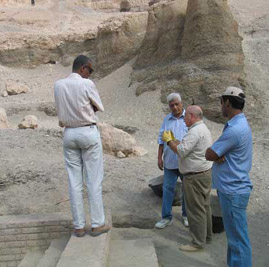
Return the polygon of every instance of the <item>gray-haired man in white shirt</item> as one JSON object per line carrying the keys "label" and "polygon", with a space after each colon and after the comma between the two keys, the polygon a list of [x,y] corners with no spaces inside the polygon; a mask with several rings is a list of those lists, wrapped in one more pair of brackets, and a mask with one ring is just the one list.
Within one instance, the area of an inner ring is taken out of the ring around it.
{"label": "gray-haired man in white shirt", "polygon": [[210,242],[212,238],[212,222],[210,205],[211,177],[211,171],[212,163],[205,158],[205,152],[208,146],[212,145],[212,140],[211,133],[203,122],[203,114],[201,108],[198,106],[195,105],[187,107],[184,120],[188,128],[188,131],[181,142],[175,139],[171,131],[164,132],[163,139],[178,156],[179,162],[179,169],[184,178],[183,183],[184,193],[186,208],[192,240],[191,245],[183,245],[179,247],[181,251],[192,252],[203,248],[206,242]]}
{"label": "gray-haired man in white shirt", "polygon": [[103,155],[101,139],[99,131],[96,125],[98,118],[96,114],[97,111],[104,111],[103,105],[95,85],[89,78],[93,70],[91,60],[83,54],[74,59],[72,72],[68,77],[55,82],[54,91],[56,106],[60,126],[65,127],[64,132],[63,144],[65,161],[69,180],[69,193],[74,225],[74,233],[77,237],[81,237],[85,235],[85,219],[82,188],[83,190],[83,176],[85,176],[88,193],[88,198],[91,216],[91,235],[96,236],[109,231],[109,227],[105,224],[105,220],[102,197],[103,165]]}

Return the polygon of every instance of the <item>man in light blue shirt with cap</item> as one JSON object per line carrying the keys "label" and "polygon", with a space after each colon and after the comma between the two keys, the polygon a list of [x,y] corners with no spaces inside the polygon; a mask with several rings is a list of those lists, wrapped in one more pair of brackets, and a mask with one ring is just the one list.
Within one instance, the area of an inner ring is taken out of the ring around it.
{"label": "man in light blue shirt with cap", "polygon": [[[164,228],[172,223],[172,204],[174,199],[175,189],[176,183],[179,176],[182,181],[182,176],[179,171],[178,158],[177,154],[173,152],[170,148],[162,139],[163,132],[169,130],[173,132],[177,140],[182,141],[183,137],[187,131],[187,127],[184,121],[185,110],[183,108],[180,94],[176,93],[172,93],[167,96],[167,101],[169,105],[171,112],[164,119],[161,127],[159,132],[158,141],[159,146],[158,155],[158,166],[160,170],[164,170],[163,192],[162,207],[162,219],[154,225],[157,229],[162,229]],[[188,222],[186,214],[184,202],[184,198],[182,196],[182,212],[183,222],[186,227],[188,226]]]}
{"label": "man in light blue shirt with cap", "polygon": [[221,97],[221,106],[223,116],[229,119],[225,125],[222,135],[219,138],[206,152],[206,159],[214,162],[212,170],[213,188],[217,188],[220,205],[222,210],[224,226],[228,242],[227,263],[229,267],[252,267],[251,246],[248,234],[247,216],[246,211],[252,187],[249,175],[252,163],[252,133],[246,118],[243,112],[245,101],[245,96],[242,90],[236,87],[228,87]]}

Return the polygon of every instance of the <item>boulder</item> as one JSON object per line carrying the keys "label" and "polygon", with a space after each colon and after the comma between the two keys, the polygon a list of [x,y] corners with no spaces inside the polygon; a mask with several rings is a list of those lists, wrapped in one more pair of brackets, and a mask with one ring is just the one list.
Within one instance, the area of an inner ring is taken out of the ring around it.
{"label": "boulder", "polygon": [[46,115],[51,116],[57,116],[57,114],[56,107],[54,102],[49,102],[51,103],[43,103],[39,105],[38,109],[39,111],[43,111]]}
{"label": "boulder", "polygon": [[2,92],[1,96],[2,94],[2,97],[7,97],[8,95],[7,91],[3,91],[5,92]]}
{"label": "boulder", "polygon": [[38,127],[38,119],[33,115],[28,115],[26,116],[25,116],[21,123],[18,126],[19,129],[34,129]]}
{"label": "boulder", "polygon": [[[160,197],[162,197],[163,193],[163,189],[162,188],[164,176],[162,175],[160,176],[159,176],[150,180],[149,182],[149,186],[153,191],[154,193]],[[173,202],[173,206],[181,206],[182,204],[182,185],[181,181],[177,181],[176,185],[174,198]]]}
{"label": "boulder", "polygon": [[6,113],[5,109],[1,108],[0,109],[0,129],[4,129],[8,128],[8,122]]}
{"label": "boulder", "polygon": [[98,123],[98,125],[100,129],[102,140],[103,148],[105,152],[121,157],[126,156],[140,156],[144,153],[138,154],[143,150],[138,148],[136,144],[136,140],[129,134],[106,123]]}
{"label": "boulder", "polygon": [[126,157],[124,153],[122,151],[118,151],[116,154],[116,157],[119,158],[125,158]]}
{"label": "boulder", "polygon": [[6,90],[9,96],[10,95],[15,95],[24,93],[28,93],[29,92],[29,88],[26,85],[21,83],[17,81],[13,81],[11,80],[6,82]]}

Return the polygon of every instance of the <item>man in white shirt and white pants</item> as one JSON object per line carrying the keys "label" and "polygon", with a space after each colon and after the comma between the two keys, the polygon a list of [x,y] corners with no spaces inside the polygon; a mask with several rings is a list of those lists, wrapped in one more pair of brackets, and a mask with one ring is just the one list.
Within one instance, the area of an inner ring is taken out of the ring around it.
{"label": "man in white shirt and white pants", "polygon": [[63,141],[64,154],[65,162],[69,180],[69,193],[74,226],[74,233],[77,237],[81,237],[85,235],[85,225],[86,221],[85,217],[83,199],[83,176],[85,176],[88,193],[88,198],[91,216],[91,235],[96,236],[109,231],[109,227],[105,224],[105,220],[102,196],[103,166],[103,154],[100,133],[96,124],[98,120],[96,113],[98,111],[104,111],[103,105],[95,85],[89,78],[93,70],[91,60],[83,54],[74,59],[72,72],[68,77],[55,82],[54,89],[55,102],[60,126],[65,127]]}
{"label": "man in white shirt and white pants", "polygon": [[164,132],[163,139],[178,156],[179,162],[179,169],[184,178],[183,183],[185,201],[187,214],[192,240],[191,245],[183,245],[179,247],[180,250],[188,252],[193,252],[198,250],[204,248],[205,244],[211,241],[212,237],[212,223],[210,203],[210,194],[212,181],[211,176],[211,171],[212,163],[205,158],[205,152],[208,146],[211,146],[212,142],[211,133],[203,122],[203,114],[201,108],[198,106],[194,105],[187,107],[184,120],[188,128],[188,131],[181,142],[175,139],[171,131]]}

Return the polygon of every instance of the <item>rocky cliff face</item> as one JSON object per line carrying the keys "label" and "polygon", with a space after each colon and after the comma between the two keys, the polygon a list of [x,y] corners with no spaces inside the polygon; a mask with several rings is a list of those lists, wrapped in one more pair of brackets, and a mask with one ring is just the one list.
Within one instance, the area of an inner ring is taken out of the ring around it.
{"label": "rocky cliff face", "polygon": [[[75,56],[82,53],[92,58],[96,69],[95,77],[104,77],[131,59],[137,57],[133,66],[132,83],[137,83],[136,95],[139,95],[146,91],[161,90],[161,101],[166,102],[166,95],[173,91],[180,92],[185,104],[200,104],[208,118],[218,121],[222,118],[217,97],[228,85],[240,86],[246,91],[248,102],[247,111],[253,119],[262,117],[256,110],[269,100],[268,78],[266,74],[268,69],[266,47],[268,43],[268,11],[249,22],[250,13],[241,12],[247,16],[241,24],[240,34],[244,37],[243,41],[238,32],[238,26],[233,16],[237,15],[237,21],[241,18],[236,12],[244,8],[245,4],[243,0],[238,0],[241,4],[235,9],[238,4],[235,0],[229,0],[234,12],[232,13],[226,0],[210,0],[206,1],[192,0],[170,1],[165,2],[156,0],[152,0],[148,12],[119,12],[114,8],[112,13],[93,10],[93,4],[110,4],[116,7],[121,2],[117,0],[76,0],[54,1],[42,0],[32,8],[28,0],[0,0],[2,7],[0,14],[0,31],[4,33],[0,37],[0,64],[10,67],[19,67],[34,68],[42,64],[59,62],[65,66],[70,66]],[[131,9],[138,6],[145,6],[146,0],[130,0]],[[19,5],[20,10],[13,7]],[[264,104],[267,115],[269,112]],[[264,93],[264,98],[258,97]]]}
{"label": "rocky cliff face", "polygon": [[121,17],[113,17],[101,24],[98,29],[98,33],[96,41],[96,57],[97,69],[99,76],[105,76],[125,63],[138,54],[143,40],[145,36],[147,26],[147,22],[148,12],[141,12],[139,13],[135,13],[127,14]]}
{"label": "rocky cliff face", "polygon": [[160,64],[160,65],[172,61],[180,55],[181,47],[181,40],[183,36],[184,24],[185,17],[187,4],[187,0],[182,1],[177,1],[165,3],[159,3],[152,6],[148,11],[149,15],[148,14],[147,32],[135,64],[134,68],[137,69],[145,68],[153,65]]}
{"label": "rocky cliff face", "polygon": [[[149,24],[145,42],[155,44],[155,48],[146,45],[142,46],[140,55],[139,55],[134,68],[133,81],[137,81],[141,83],[137,90],[138,95],[146,91],[160,89],[162,94],[162,100],[165,101],[166,95],[173,91],[179,92],[183,97],[185,104],[196,104],[201,105],[207,117],[214,120],[221,120],[221,116],[219,108],[219,101],[217,97],[228,85],[246,87],[244,72],[244,57],[241,44],[242,39],[238,33],[238,27],[225,0],[211,0],[207,1],[189,0],[186,10],[183,4],[180,7],[177,2],[173,2],[161,5],[149,11]],[[170,18],[169,27],[175,30],[170,33],[162,30],[168,22]]]}

